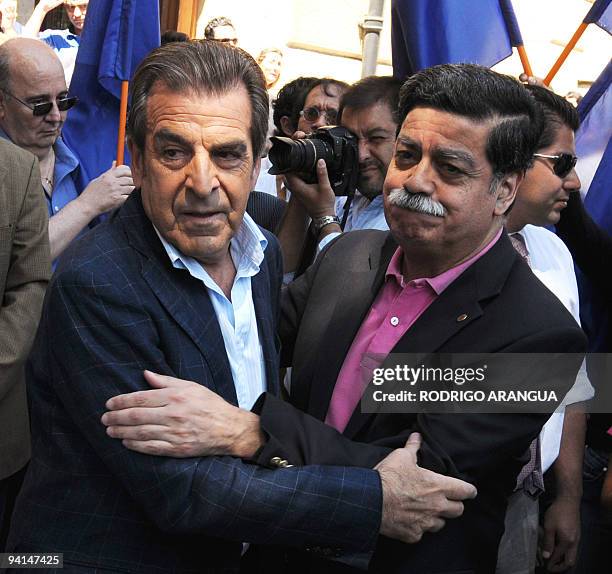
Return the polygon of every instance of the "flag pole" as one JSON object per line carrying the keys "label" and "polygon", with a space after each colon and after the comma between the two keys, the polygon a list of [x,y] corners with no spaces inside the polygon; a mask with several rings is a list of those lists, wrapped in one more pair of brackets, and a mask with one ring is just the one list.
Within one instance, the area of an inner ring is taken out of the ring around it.
{"label": "flag pole", "polygon": [[548,86],[577,43],[580,38],[588,26],[588,23],[582,22],[550,70],[544,80],[544,84]]}
{"label": "flag pole", "polygon": [[533,72],[529,61],[527,55],[526,51],[523,44],[516,46],[523,68],[525,74],[529,76],[533,76]]}
{"label": "flag pole", "polygon": [[125,143],[126,125],[128,101],[128,95],[129,81],[123,80],[121,86],[121,93],[120,108],[119,123],[117,147],[116,162],[117,165],[122,165],[124,162],[124,151]]}

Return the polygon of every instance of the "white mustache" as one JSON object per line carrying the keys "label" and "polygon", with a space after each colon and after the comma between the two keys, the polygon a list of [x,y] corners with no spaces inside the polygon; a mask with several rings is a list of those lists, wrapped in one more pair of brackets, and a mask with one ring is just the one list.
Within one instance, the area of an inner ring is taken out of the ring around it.
{"label": "white mustache", "polygon": [[429,195],[421,193],[411,193],[402,188],[391,189],[388,195],[388,202],[392,205],[405,209],[437,217],[444,217],[448,214],[446,208],[438,202],[433,200]]}

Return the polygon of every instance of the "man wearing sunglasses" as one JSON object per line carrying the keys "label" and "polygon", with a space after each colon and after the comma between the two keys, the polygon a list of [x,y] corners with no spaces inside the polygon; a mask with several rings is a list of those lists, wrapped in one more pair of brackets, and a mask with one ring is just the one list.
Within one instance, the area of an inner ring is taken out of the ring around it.
{"label": "man wearing sunglasses", "polygon": [[76,98],[69,97],[60,61],[50,48],[40,41],[26,38],[15,38],[0,46],[0,135],[36,155],[40,163],[41,179],[50,218],[49,233],[52,259],[56,259],[72,240],[84,230],[97,217],[121,205],[134,188],[130,168],[126,166],[114,166],[94,180],[83,191],[77,188],[76,181],[79,165],[77,158],[63,141],[60,135],[68,110],[76,104]]}
{"label": "man wearing sunglasses", "polygon": [[[558,223],[572,193],[578,192],[581,183],[574,169],[576,163],[574,133],[579,125],[578,115],[574,107],[564,99],[542,86],[527,84],[526,89],[533,95],[542,112],[544,128],[541,134],[531,169],[527,171],[505,225],[517,250],[524,255],[534,274],[550,289],[580,324],[578,291],[572,256],[562,241],[545,227]],[[592,398],[592,388],[586,377],[580,375],[566,403],[568,410],[554,413],[542,430],[537,447],[540,452],[538,476],[551,469],[549,475],[554,484],[552,500],[544,515],[542,552],[549,571],[564,571],[575,563],[580,535],[580,503],[582,491],[582,464],[586,424],[585,415],[571,403]],[[533,476],[521,473],[517,488],[510,498],[505,523],[505,532],[500,545],[497,574],[533,570],[536,562],[539,506],[537,492],[530,487]]]}

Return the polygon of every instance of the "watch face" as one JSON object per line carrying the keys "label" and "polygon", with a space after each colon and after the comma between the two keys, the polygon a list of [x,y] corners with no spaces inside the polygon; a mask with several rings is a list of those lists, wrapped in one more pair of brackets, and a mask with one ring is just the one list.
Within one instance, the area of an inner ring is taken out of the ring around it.
{"label": "watch face", "polygon": [[320,232],[323,228],[329,224],[334,223],[340,225],[340,219],[336,216],[324,216],[322,217],[316,218],[312,220],[312,231],[315,236],[318,236]]}

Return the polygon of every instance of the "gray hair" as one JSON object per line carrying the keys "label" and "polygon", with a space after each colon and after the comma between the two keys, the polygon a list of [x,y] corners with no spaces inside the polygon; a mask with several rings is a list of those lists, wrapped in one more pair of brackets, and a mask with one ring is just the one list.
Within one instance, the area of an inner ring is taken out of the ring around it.
{"label": "gray hair", "polygon": [[153,50],[142,62],[135,73],[131,86],[131,106],[127,126],[127,132],[132,141],[140,150],[144,150],[147,127],[147,99],[154,86],[161,85],[180,94],[194,92],[199,94],[220,96],[240,87],[244,87],[248,94],[251,106],[251,124],[250,135],[254,158],[260,157],[263,151],[268,127],[269,103],[263,73],[253,58],[243,50],[220,42],[200,41],[170,43]]}

